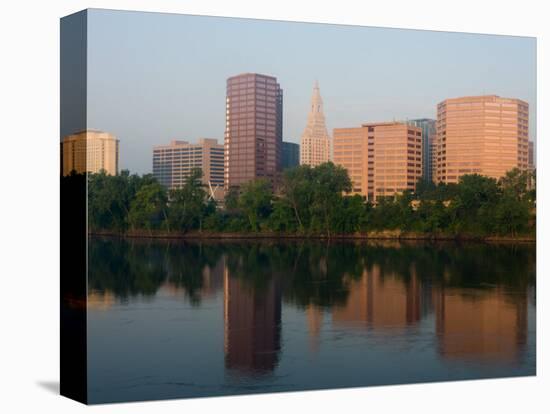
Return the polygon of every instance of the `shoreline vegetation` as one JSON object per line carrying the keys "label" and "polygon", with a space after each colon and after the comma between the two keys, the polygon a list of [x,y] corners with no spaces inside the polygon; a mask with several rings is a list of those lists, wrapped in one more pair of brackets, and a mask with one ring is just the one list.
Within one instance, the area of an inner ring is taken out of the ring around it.
{"label": "shoreline vegetation", "polygon": [[405,232],[398,230],[392,230],[375,232],[344,234],[334,234],[329,237],[324,234],[306,234],[265,232],[259,233],[231,233],[202,231],[182,232],[155,230],[129,230],[125,232],[118,232],[106,230],[97,230],[88,232],[88,236],[97,237],[136,239],[177,240],[264,240],[268,241],[289,240],[320,240],[343,241],[347,240],[382,241],[430,241],[434,242],[443,241],[505,243],[536,243],[536,235],[520,235],[516,236],[496,235],[479,236],[463,234],[452,235]]}
{"label": "shoreline vegetation", "polygon": [[227,191],[223,202],[218,203],[209,197],[202,180],[201,169],[191,170],[181,189],[166,190],[151,174],[141,175],[131,174],[126,169],[114,177],[103,172],[95,174],[72,174],[62,178],[61,183],[69,188],[77,183],[87,184],[88,196],[88,234],[146,238],[185,239],[353,239],[505,241],[534,242],[536,230],[536,175],[534,171],[511,170],[499,180],[476,174],[463,175],[457,184],[437,184],[421,180],[415,184],[415,192],[405,191],[397,195],[380,198],[374,204],[359,195],[351,195],[352,185],[346,169],[329,162],[315,167],[303,165],[285,170],[273,180],[257,179]]}

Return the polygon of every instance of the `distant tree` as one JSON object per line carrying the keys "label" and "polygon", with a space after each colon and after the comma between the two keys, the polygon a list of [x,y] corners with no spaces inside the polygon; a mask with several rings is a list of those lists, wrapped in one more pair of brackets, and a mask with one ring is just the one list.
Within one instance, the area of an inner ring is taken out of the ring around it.
{"label": "distant tree", "polygon": [[505,194],[499,201],[494,212],[494,227],[497,232],[501,234],[510,234],[514,236],[521,232],[525,231],[527,227],[529,219],[529,203],[525,200],[517,200],[512,194]]}
{"label": "distant tree", "polygon": [[242,186],[238,201],[238,206],[244,213],[248,219],[251,231],[258,231],[260,228],[260,222],[269,216],[271,209],[272,193],[270,183],[265,179],[257,179],[248,182]]}
{"label": "distant tree", "polygon": [[316,216],[317,222],[330,238],[332,227],[332,222],[341,211],[338,210],[341,205],[340,201],[343,193],[351,191],[351,181],[346,170],[342,166],[337,166],[331,162],[326,162],[314,168],[311,186],[313,191],[313,195],[310,210],[312,214]]}
{"label": "distant tree", "polygon": [[421,177],[416,184],[415,192],[413,197],[420,200],[430,200],[434,199],[436,191],[436,186],[433,181],[425,179]]}
{"label": "distant tree", "polygon": [[532,173],[529,171],[523,171],[517,168],[514,168],[506,173],[506,175],[499,180],[499,184],[502,190],[505,195],[513,198],[518,201],[530,198],[529,188],[532,177]]}
{"label": "distant tree", "polygon": [[281,188],[282,196],[288,203],[292,210],[298,224],[298,227],[301,233],[309,226],[310,216],[310,209],[313,197],[312,180],[313,182],[313,169],[308,165],[303,165],[285,170],[283,174]]}
{"label": "distant tree", "polygon": [[167,219],[167,197],[166,192],[162,186],[156,182],[143,185],[137,192],[131,203],[128,218],[130,225],[133,229],[156,229],[161,227],[163,222]]}
{"label": "distant tree", "polygon": [[203,187],[202,180],[202,173],[201,169],[197,168],[192,170],[185,180],[183,187],[180,189],[174,189],[170,191],[169,196],[168,225],[170,229],[175,229],[185,231],[198,228],[201,229],[203,220],[207,213],[206,192]]}

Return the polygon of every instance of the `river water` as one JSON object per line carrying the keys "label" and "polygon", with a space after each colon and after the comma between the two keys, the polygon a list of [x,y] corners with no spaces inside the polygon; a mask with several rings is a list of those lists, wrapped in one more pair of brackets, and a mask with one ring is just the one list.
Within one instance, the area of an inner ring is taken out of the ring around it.
{"label": "river water", "polygon": [[94,403],[241,394],[532,375],[536,373],[535,324],[535,246],[441,243],[268,241],[191,243],[91,238],[89,244],[88,316],[88,378],[89,402]]}

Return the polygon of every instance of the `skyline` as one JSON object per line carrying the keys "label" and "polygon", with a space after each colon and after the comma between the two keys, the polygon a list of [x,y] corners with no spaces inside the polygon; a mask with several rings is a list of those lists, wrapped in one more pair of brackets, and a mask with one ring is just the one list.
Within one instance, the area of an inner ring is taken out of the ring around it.
{"label": "skyline", "polygon": [[225,90],[227,78],[243,72],[263,73],[277,77],[284,94],[283,141],[298,143],[307,121],[312,86],[317,79],[322,90],[328,131],[331,136],[333,129],[361,123],[436,117],[436,104],[450,97],[489,94],[522,99],[530,104],[530,139],[536,142],[536,42],[534,38],[396,29],[153,13],[112,11],[91,9],[88,14],[88,127],[109,131],[121,140],[120,167],[138,173],[152,172],[150,153],[154,145],[174,139],[194,142],[200,137],[211,137],[222,141],[225,127]]}

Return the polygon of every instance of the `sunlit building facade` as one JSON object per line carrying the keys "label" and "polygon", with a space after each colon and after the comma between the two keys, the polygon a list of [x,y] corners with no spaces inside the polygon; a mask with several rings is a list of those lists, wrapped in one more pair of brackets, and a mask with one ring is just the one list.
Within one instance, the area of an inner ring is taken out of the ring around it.
{"label": "sunlit building facade", "polygon": [[314,85],[310,108],[305,129],[301,137],[300,150],[300,164],[309,165],[313,167],[323,163],[328,162],[331,158],[331,146],[330,137],[326,128],[325,117],[323,107],[323,101],[321,97],[319,86],[317,80]]}
{"label": "sunlit building facade", "polygon": [[119,140],[109,133],[95,130],[85,130],[62,138],[61,147],[62,175],[69,175],[73,170],[78,173],[98,173],[102,171],[109,175],[117,175],[119,166]]}
{"label": "sunlit building facade", "polygon": [[407,190],[414,191],[417,181],[422,175],[422,129],[405,123],[393,122],[385,123],[368,123],[356,128],[340,128],[334,129],[334,163],[346,168],[352,182],[352,194],[364,195],[368,201],[375,201],[381,197],[392,197]]}
{"label": "sunlit building facade", "polygon": [[498,179],[515,167],[525,171],[528,167],[528,153],[529,149],[528,136],[529,108],[527,102],[517,99],[499,97],[495,95],[450,98],[437,105],[437,131],[436,146],[434,150],[434,182],[457,183],[462,175],[475,173]]}
{"label": "sunlit building facade", "polygon": [[157,146],[153,147],[153,175],[162,185],[169,189],[173,189],[182,188],[186,179],[194,168],[198,168],[202,170],[202,183],[208,188],[208,192],[216,199],[222,199],[224,191],[224,146],[215,139],[205,138],[200,138],[197,143],[189,143],[188,141],[174,140],[167,145]]}
{"label": "sunlit building facade", "polygon": [[225,184],[226,188],[239,186],[251,180],[258,178],[264,178],[273,179],[281,169],[282,147],[282,122],[283,92],[275,77],[252,73],[246,73],[231,77],[227,80],[225,144]]}

